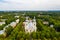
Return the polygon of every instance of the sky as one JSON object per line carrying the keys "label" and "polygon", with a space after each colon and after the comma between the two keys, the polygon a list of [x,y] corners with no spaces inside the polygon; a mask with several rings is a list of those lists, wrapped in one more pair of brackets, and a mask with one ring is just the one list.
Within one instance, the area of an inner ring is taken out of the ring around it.
{"label": "sky", "polygon": [[37,11],[44,10],[60,10],[60,0],[0,0],[0,10],[39,10]]}

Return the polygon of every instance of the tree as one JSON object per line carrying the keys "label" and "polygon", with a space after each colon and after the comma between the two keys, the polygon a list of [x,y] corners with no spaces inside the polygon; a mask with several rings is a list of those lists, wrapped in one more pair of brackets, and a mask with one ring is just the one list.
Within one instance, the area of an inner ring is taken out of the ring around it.
{"label": "tree", "polygon": [[33,39],[37,39],[37,35],[36,32],[32,32],[32,34],[31,35]]}
{"label": "tree", "polygon": [[5,31],[7,34],[8,37],[11,33],[13,29],[10,25],[9,27],[7,27]]}

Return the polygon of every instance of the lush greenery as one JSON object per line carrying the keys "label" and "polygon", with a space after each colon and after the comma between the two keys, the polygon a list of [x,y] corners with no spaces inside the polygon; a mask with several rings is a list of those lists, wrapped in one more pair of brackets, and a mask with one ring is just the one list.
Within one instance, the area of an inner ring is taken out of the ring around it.
{"label": "lush greenery", "polygon": [[[4,17],[0,17],[0,19],[9,19],[5,21],[6,23],[6,24],[1,26],[0,29],[2,30],[3,29],[5,25],[7,25],[13,21],[14,21],[18,18],[14,18],[15,15],[19,15],[20,17],[19,16],[20,22],[15,26],[17,27],[13,29],[11,26],[7,28],[6,29],[7,36],[5,37],[2,35],[0,35],[0,40],[60,40],[60,13],[59,15],[60,12],[38,12],[40,11],[36,12],[26,11],[28,12],[23,11],[25,12],[0,12],[0,14]],[[32,34],[27,33],[27,35],[24,30],[23,23],[25,21],[25,17],[28,16],[31,18],[33,18],[35,15],[37,24],[36,27],[37,25],[37,31],[35,32],[30,33]],[[48,21],[50,23],[46,25],[43,24],[44,21]],[[55,25],[52,27],[50,27],[51,24]],[[25,14],[25,15],[22,14],[26,13]],[[12,15],[12,13],[13,13],[13,14]]]}

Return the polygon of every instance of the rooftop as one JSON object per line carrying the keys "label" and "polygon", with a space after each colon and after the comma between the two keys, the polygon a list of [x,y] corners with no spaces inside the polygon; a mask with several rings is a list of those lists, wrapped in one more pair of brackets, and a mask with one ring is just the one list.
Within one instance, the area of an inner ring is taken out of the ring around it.
{"label": "rooftop", "polygon": [[2,30],[1,29],[0,34],[3,34],[4,32],[4,30]]}

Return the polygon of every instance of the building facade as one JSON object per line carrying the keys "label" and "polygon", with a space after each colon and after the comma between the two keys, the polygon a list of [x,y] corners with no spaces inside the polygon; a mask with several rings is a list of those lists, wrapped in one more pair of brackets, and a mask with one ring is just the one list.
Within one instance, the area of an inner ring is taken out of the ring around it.
{"label": "building facade", "polygon": [[25,22],[23,22],[26,34],[27,33],[36,32],[37,28],[36,27],[36,20],[34,16],[34,19],[30,20],[32,19],[28,20],[29,16],[28,18],[27,16]]}

